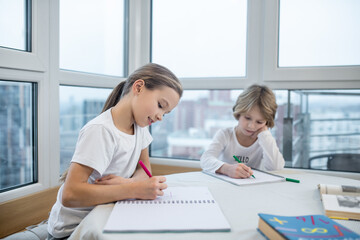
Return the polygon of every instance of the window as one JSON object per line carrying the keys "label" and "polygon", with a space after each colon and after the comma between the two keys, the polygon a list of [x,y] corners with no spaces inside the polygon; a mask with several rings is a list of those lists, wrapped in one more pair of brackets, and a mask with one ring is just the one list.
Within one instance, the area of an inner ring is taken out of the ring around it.
{"label": "window", "polygon": [[35,126],[36,122],[35,118],[37,114],[35,111],[36,102],[34,99],[34,93],[35,85],[30,83],[0,81],[0,192],[6,191],[13,188],[36,182],[37,180],[37,169],[36,165],[37,161],[37,143]]}
{"label": "window", "polygon": [[68,168],[74,152],[79,132],[86,123],[101,113],[105,102],[113,87],[121,81],[123,77],[127,75],[128,63],[128,10],[129,1],[125,0],[81,0],[77,1],[63,0],[60,3],[59,55],[60,54],[59,70],[60,82],[59,92],[60,108],[60,120],[59,124],[60,134],[60,165],[59,174],[61,174]]}
{"label": "window", "polygon": [[[327,159],[318,157],[322,155],[339,154],[360,154],[360,148],[359,144],[360,140],[360,90],[310,90],[301,92],[307,99],[308,108],[305,114],[310,116],[308,124],[308,129],[310,130],[308,138],[309,143],[308,147],[309,157],[314,159],[314,162],[309,163],[311,168],[327,169]],[[353,171],[360,170],[354,168]]]}
{"label": "window", "polygon": [[[237,122],[232,113],[232,108],[242,90],[185,90],[184,94],[177,108],[167,115],[162,122],[157,122],[150,126],[154,140],[151,146],[151,155],[154,157],[168,157],[199,160],[203,152],[211,142],[214,135],[219,129],[229,127],[236,126]],[[287,91],[276,91],[279,107],[278,112],[283,113],[287,110]],[[279,146],[281,145],[282,131],[277,128],[278,124],[271,130],[277,137]]]}
{"label": "window", "polygon": [[224,1],[220,0],[152,0],[152,47],[151,51],[152,57],[151,61],[157,63],[164,65],[171,69],[179,77],[237,77],[246,75],[247,10],[247,1],[243,0]]}
{"label": "window", "polygon": [[27,51],[31,51],[31,34],[30,30],[31,22],[31,0],[14,0],[10,1],[2,0],[0,2],[0,46],[10,48]]}
{"label": "window", "polygon": [[111,92],[111,89],[65,86],[61,86],[60,89],[60,174],[64,172],[68,168],[74,152],[79,132],[82,127],[90,120],[94,118],[101,113],[105,102],[108,96]]}
{"label": "window", "polygon": [[62,69],[99,74],[117,76],[124,76],[126,51],[125,32],[125,1],[113,0],[80,0],[76,1],[68,0],[60,0],[60,68]]}
{"label": "window", "polygon": [[319,66],[333,66],[360,65],[360,19],[359,15],[360,9],[360,2],[356,0],[280,0],[279,53],[279,67],[296,67]]}
{"label": "window", "polygon": [[[360,86],[359,13],[359,2],[355,0],[343,0],[334,14],[334,6],[339,0],[315,1],[281,0],[252,1],[240,0],[163,0],[141,1],[117,0],[40,1],[22,0],[0,0],[0,99],[9,105],[1,104],[0,147],[0,180],[18,168],[17,175],[1,185],[0,202],[9,200],[58,185],[58,177],[69,165],[80,128],[89,120],[101,112],[103,102],[114,86],[127,77],[128,73],[149,62],[155,62],[166,66],[181,78],[185,91],[182,101],[163,122],[152,126],[154,141],[151,146],[151,156],[156,163],[156,157],[169,158],[164,162],[177,158],[196,161],[172,161],[182,166],[192,165],[197,167],[199,157],[210,142],[216,129],[237,124],[230,111],[236,97],[246,86],[254,83],[265,84],[276,91],[279,108],[273,133],[289,167],[327,169],[327,159],[312,158],[333,153],[358,154],[359,131],[357,127],[359,109],[346,103],[357,103]],[[10,157],[23,165],[8,169]],[[5,127],[4,121],[8,124],[20,124],[17,130]],[[307,36],[316,26],[317,31],[311,40]],[[296,22],[296,17],[303,12],[308,14]],[[314,18],[313,11],[319,9],[320,4],[319,17]],[[194,141],[190,147],[186,142],[191,137]],[[18,186],[25,186],[13,191],[5,191]],[[335,103],[325,105],[333,99],[338,99]],[[296,57],[289,60],[287,53]],[[13,106],[10,115],[9,100]],[[295,27],[289,30],[288,23]],[[322,109],[315,109],[319,103]],[[328,116],[332,111],[338,114]],[[320,115],[316,115],[321,111],[327,111]],[[14,151],[15,147],[22,149]]]}
{"label": "window", "polygon": [[[327,159],[317,160],[310,164],[309,159],[317,155],[342,153],[353,154],[360,154],[360,105],[360,90],[275,90],[278,107],[275,122],[275,126],[271,131],[276,140],[277,144],[285,159],[287,167],[323,169],[327,169]],[[210,143],[217,129],[236,126],[237,122],[232,115],[232,107],[241,91],[229,90],[186,90],[178,106],[160,122],[154,123],[151,127],[154,140],[151,146],[151,157],[166,157],[199,160],[202,154]]]}
{"label": "window", "polygon": [[168,157],[198,160],[206,147],[210,142],[213,135],[220,127],[231,126],[236,124],[236,120],[232,117],[231,110],[239,91],[233,91],[227,90],[221,91],[197,90],[186,90],[178,106],[169,114],[167,114],[161,122],[157,122],[151,125],[151,130],[154,140],[151,146],[151,156],[156,157]]}

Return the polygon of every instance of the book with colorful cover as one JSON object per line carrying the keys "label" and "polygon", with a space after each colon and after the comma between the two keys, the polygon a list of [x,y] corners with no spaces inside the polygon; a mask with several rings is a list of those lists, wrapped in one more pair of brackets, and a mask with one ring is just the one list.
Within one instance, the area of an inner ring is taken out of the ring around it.
{"label": "book with colorful cover", "polygon": [[267,238],[271,240],[285,239],[292,240],[319,239],[356,240],[360,240],[360,235],[354,232],[331,219],[324,215],[313,215],[291,216],[284,216],[259,213],[259,221],[258,230]]}

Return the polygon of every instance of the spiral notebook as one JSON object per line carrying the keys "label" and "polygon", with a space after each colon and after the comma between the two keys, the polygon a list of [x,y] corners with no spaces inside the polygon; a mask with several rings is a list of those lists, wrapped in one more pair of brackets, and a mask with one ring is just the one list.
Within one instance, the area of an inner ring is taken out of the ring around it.
{"label": "spiral notebook", "polygon": [[227,182],[232,183],[232,184],[241,186],[244,185],[252,185],[265,183],[278,182],[285,181],[285,177],[277,175],[267,172],[256,169],[251,169],[253,170],[253,174],[256,178],[251,177],[243,179],[238,179],[232,178],[222,174],[216,173],[202,172],[204,173]]}
{"label": "spiral notebook", "polygon": [[220,231],[230,231],[230,226],[217,203],[210,192],[207,187],[170,187],[164,190],[164,195],[154,200],[130,200],[118,201],[115,205],[103,230],[104,233],[117,232],[197,232]]}

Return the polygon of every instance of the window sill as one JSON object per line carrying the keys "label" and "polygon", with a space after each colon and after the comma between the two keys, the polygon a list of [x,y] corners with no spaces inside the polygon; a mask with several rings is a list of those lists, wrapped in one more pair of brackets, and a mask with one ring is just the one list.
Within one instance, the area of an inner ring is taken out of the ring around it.
{"label": "window sill", "polygon": [[[200,161],[192,160],[173,159],[169,158],[150,158],[151,164],[164,165],[179,167],[194,168],[199,168],[201,169],[200,165]],[[360,180],[360,173],[352,172],[331,171],[321,170],[308,169],[292,168],[285,168],[286,170],[291,171],[300,171],[318,174],[325,175],[340,177],[348,178],[356,180]]]}

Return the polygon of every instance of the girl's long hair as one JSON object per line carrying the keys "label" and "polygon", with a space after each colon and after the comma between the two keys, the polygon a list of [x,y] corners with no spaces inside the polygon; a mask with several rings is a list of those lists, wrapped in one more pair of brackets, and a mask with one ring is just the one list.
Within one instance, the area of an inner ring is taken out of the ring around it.
{"label": "girl's long hair", "polygon": [[142,79],[145,83],[145,88],[152,90],[161,88],[165,86],[171,88],[177,92],[181,98],[183,91],[181,84],[178,79],[170,70],[163,66],[153,63],[149,63],[140,68],[135,71],[129,76],[127,80],[120,83],[114,88],[112,92],[107,99],[103,108],[102,111],[103,112],[116,105],[121,98],[125,95],[130,92],[133,84],[136,80]]}
{"label": "girl's long hair", "polygon": [[[163,87],[170,87],[178,93],[180,98],[181,98],[183,91],[182,85],[177,77],[170,70],[165,67],[158,64],[153,63],[149,63],[141,67],[133,72],[125,81],[121,82],[116,86],[108,97],[101,112],[104,112],[117,104],[122,97],[129,93],[132,87],[133,83],[137,80],[142,79],[145,83],[145,88],[152,90],[159,89]],[[68,168],[60,178],[60,182],[64,182],[68,173]]]}

